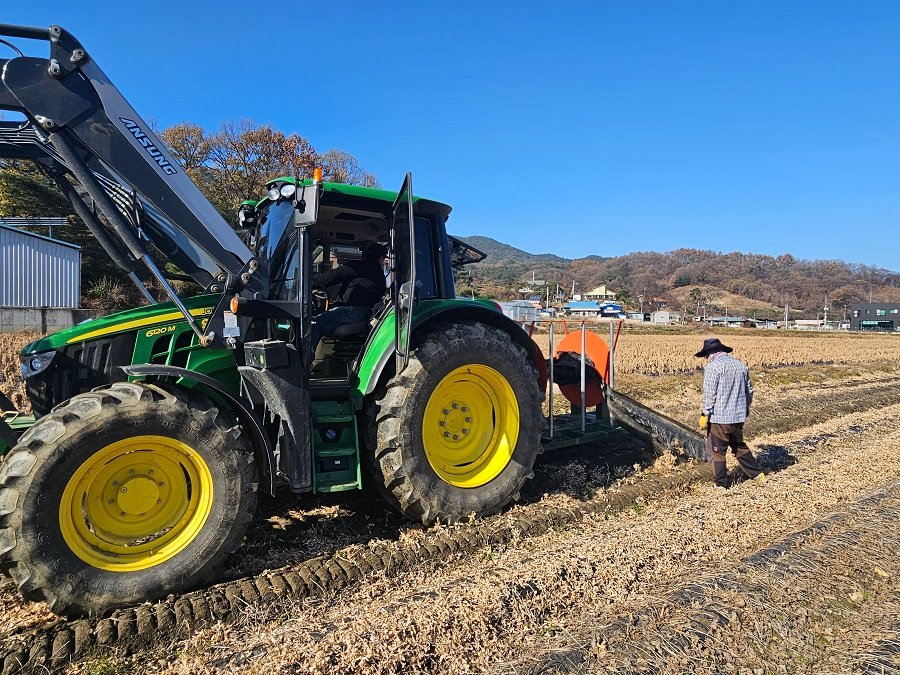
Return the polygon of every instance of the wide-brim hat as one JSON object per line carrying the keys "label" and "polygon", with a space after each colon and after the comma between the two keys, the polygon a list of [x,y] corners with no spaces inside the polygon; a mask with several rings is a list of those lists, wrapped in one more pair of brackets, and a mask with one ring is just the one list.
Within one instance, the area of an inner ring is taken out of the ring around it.
{"label": "wide-brim hat", "polygon": [[715,352],[726,352],[731,353],[733,349],[721,343],[721,341],[717,338],[709,338],[704,340],[702,349],[695,354],[695,357],[704,357]]}

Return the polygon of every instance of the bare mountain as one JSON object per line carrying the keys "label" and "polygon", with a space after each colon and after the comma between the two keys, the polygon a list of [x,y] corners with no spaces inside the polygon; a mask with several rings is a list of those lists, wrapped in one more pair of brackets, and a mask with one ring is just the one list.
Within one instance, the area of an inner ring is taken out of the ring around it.
{"label": "bare mountain", "polygon": [[549,253],[541,254],[532,254],[486,236],[473,236],[469,237],[461,237],[462,240],[487,254],[486,264],[501,264],[505,262],[511,262],[531,264],[553,264],[567,265],[571,260]]}

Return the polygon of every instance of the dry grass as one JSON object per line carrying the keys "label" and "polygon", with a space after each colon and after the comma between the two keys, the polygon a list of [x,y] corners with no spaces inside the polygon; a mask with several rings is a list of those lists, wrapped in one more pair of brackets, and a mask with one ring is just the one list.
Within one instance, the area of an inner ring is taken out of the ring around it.
{"label": "dry grass", "polygon": [[9,333],[0,333],[0,390],[9,397],[16,406],[18,410],[26,412],[30,411],[30,406],[25,395],[24,383],[22,379],[18,355],[21,349],[27,344],[42,336],[38,333],[30,332]]}
{"label": "dry grass", "polygon": [[[735,568],[742,558],[856,500],[868,490],[900,476],[900,435],[882,433],[883,421],[900,412],[900,405],[856,417],[857,431],[848,432],[846,419],[832,419],[813,428],[758,439],[771,447],[787,447],[797,462],[763,483],[753,482],[725,493],[705,483],[679,495],[662,495],[620,515],[590,519],[575,527],[520,541],[502,550],[484,550],[477,559],[420,568],[398,577],[381,576],[361,587],[326,599],[270,607],[241,626],[215,626],[171,651],[161,650],[134,658],[129,665],[143,672],[200,673],[224,672],[243,673],[510,673],[533,672],[553,654],[573,652],[588,660],[574,672],[632,672],[645,670],[626,644],[614,658],[590,647],[596,630],[647,612],[675,632],[684,630],[684,615],[668,608],[665,598],[686,584]],[[748,640],[758,644],[756,632],[713,631],[704,649],[688,654],[706,672],[776,672],[777,663],[787,664],[787,672],[816,672],[817,643],[807,640],[806,626],[771,642],[776,651],[747,653]],[[867,584],[881,584],[876,611],[847,617],[868,631],[834,632],[833,640],[850,633],[856,641],[844,651],[832,651],[831,672],[850,672],[854,660],[869,648],[865,636],[881,634],[896,603],[898,568],[889,554],[877,561],[890,577],[869,576]],[[796,624],[774,620],[795,609],[792,595],[775,588],[766,604],[741,606],[740,622],[751,630],[794,631]],[[869,560],[867,551],[856,549],[850,540],[843,554],[848,570]],[[648,665],[660,673],[694,672],[686,663],[659,661]],[[826,602],[810,609],[813,624],[834,619]],[[829,576],[829,584],[851,596],[859,586]],[[751,581],[776,587],[779,577],[761,576]],[[719,603],[728,596],[707,583]],[[810,444],[808,434],[827,439]],[[860,454],[860,442],[871,450]]]}
{"label": "dry grass", "polygon": [[[655,615],[659,626],[678,629],[691,615],[668,609],[664,599],[686,583],[735,567],[741,558],[855,500],[874,487],[900,476],[900,438],[894,430],[900,404],[888,391],[897,380],[900,340],[894,336],[745,333],[721,335],[753,369],[758,391],[753,420],[760,425],[749,441],[780,471],[763,484],[746,484],[725,493],[705,483],[684,493],[661,495],[620,515],[590,519],[577,526],[518,541],[499,550],[484,549],[476,558],[425,565],[397,576],[381,575],[356,588],[319,600],[250,608],[243,624],[215,626],[189,640],[123,661],[114,659],[71,667],[72,672],[274,673],[529,672],[553,655],[570,651],[588,659],[572,669],[590,672],[642,670],[630,651],[606,655],[592,641],[597,628],[641,613]],[[747,653],[748,634],[720,631],[710,649],[687,654],[694,664],[653,664],[660,673],[697,672],[776,672],[780,663],[789,672],[850,672],[855,660],[873,651],[886,628],[881,619],[896,616],[900,567],[878,560],[890,577],[868,577],[873,611],[848,618],[849,626],[833,625],[838,610],[828,597],[857,598],[856,580],[827,576],[828,584],[847,583],[843,596],[831,591],[805,608],[796,606],[791,593],[774,587],[766,604],[741,608],[741,622],[749,631],[781,635],[779,650]],[[699,405],[699,360],[693,357],[704,335],[626,335],[620,341],[616,368],[626,392],[686,420]],[[537,468],[559,483],[571,482],[570,494],[593,479],[584,473],[584,455],[573,452],[570,460]],[[806,634],[821,629],[835,632],[818,639],[846,640],[846,649],[831,652],[836,661],[820,669],[807,649]],[[42,606],[23,603],[11,597],[1,609],[28,625],[46,620]],[[0,343],[4,377],[18,349],[30,336]],[[849,541],[842,563],[848,572],[866,560]],[[541,504],[575,498],[554,493],[543,497]],[[789,612],[803,609],[810,622],[794,622]],[[370,538],[372,523],[357,526]],[[667,471],[660,463],[646,473]],[[395,535],[418,536],[416,528]],[[266,566],[279,563],[265,556]],[[627,480],[643,480],[640,472]]]}
{"label": "dry grass", "polygon": [[[900,335],[866,335],[845,333],[808,335],[765,331],[748,331],[747,334],[732,334],[722,338],[723,342],[734,349],[734,354],[753,368],[770,368],[811,364],[834,364],[849,365],[867,363],[897,363],[900,359]],[[631,334],[620,337],[615,356],[616,374],[662,375],[695,372],[703,368],[705,361],[694,356],[701,346],[704,334],[681,335]],[[546,355],[549,339],[544,335],[538,335],[534,338]],[[609,334],[598,331],[604,339]]]}

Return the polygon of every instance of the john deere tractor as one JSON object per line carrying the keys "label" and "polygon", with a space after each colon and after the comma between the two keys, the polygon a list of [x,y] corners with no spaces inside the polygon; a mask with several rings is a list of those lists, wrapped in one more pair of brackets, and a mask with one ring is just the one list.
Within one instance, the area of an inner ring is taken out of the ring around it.
{"label": "john deere tractor", "polygon": [[[1,59],[0,110],[15,112],[23,121],[0,121],[0,158],[34,161],[59,187],[86,226],[147,299],[144,306],[86,322],[28,344],[20,358],[35,421],[25,430],[0,424],[0,449],[7,450],[0,472],[0,570],[14,578],[25,598],[46,601],[58,615],[97,615],[213,580],[217,568],[239,548],[261,492],[320,493],[360,489],[365,475],[404,516],[427,524],[495,513],[517,497],[542,446],[542,355],[531,338],[492,303],[455,297],[452,267],[484,256],[446,233],[449,205],[414,196],[409,173],[398,192],[322,182],[319,176],[273,178],[261,201],[241,207],[241,237],[220,216],[83,47],[64,29],[0,25],[0,37],[49,45],[49,56]],[[389,250],[383,301],[366,321],[339,326],[312,346],[309,331],[328,301],[315,285],[315,275],[332,267],[335,258],[358,259],[372,243]],[[199,289],[193,297],[181,297],[172,286],[172,269]],[[136,274],[142,267],[166,297],[154,298]]]}

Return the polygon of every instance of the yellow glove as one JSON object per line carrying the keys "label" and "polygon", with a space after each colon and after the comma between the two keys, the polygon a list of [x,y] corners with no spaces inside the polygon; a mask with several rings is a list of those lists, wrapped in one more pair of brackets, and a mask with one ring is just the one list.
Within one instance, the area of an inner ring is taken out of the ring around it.
{"label": "yellow glove", "polygon": [[701,415],[698,421],[698,425],[701,430],[706,430],[709,426],[709,419],[707,415]]}

